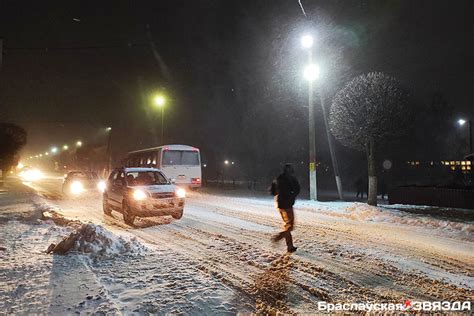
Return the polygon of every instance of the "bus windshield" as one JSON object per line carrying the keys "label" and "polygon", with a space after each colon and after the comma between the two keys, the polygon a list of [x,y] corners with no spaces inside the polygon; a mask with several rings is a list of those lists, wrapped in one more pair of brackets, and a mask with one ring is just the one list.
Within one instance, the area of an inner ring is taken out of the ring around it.
{"label": "bus windshield", "polygon": [[196,151],[169,150],[168,150],[167,150],[163,152],[163,159],[162,164],[165,165],[191,165],[196,166],[200,164],[199,159],[199,153]]}

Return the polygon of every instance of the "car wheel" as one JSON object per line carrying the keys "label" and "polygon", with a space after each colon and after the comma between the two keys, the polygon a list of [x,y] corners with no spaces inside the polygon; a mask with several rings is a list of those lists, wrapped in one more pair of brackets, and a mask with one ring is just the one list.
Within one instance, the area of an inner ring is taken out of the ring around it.
{"label": "car wheel", "polygon": [[125,200],[122,205],[122,210],[124,221],[127,224],[131,226],[133,226],[134,218],[135,220],[135,215],[130,214],[131,212],[130,208],[127,202]]}
{"label": "car wheel", "polygon": [[111,215],[112,212],[110,206],[108,202],[108,200],[107,196],[104,195],[103,198],[103,212],[107,215]]}
{"label": "car wheel", "polygon": [[181,211],[172,215],[172,216],[174,219],[178,219],[182,218],[183,214],[183,210],[181,210]]}

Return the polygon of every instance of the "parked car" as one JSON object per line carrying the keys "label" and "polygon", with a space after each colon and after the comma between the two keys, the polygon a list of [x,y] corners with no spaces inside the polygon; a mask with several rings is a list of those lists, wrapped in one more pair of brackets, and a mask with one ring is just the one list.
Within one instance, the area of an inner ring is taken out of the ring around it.
{"label": "parked car", "polygon": [[99,178],[96,172],[88,171],[69,171],[64,177],[62,188],[63,193],[69,196],[80,196],[86,193],[97,192],[102,192],[105,186],[105,182]]}
{"label": "parked car", "polygon": [[115,170],[109,175],[103,195],[103,209],[104,213],[110,215],[113,209],[122,213],[125,223],[132,225],[136,217],[166,216],[169,215],[176,219],[180,219],[183,215],[185,200],[185,189],[176,186],[159,170],[155,168],[120,168]]}

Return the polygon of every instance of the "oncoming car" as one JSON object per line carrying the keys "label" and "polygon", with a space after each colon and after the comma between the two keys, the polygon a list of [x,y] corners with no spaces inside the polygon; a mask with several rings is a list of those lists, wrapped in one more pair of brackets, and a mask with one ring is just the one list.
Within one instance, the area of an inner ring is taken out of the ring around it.
{"label": "oncoming car", "polygon": [[120,168],[115,170],[109,175],[103,195],[103,209],[104,213],[110,215],[113,209],[122,213],[125,223],[132,225],[136,217],[164,216],[169,215],[176,219],[180,219],[183,215],[185,192],[183,188],[176,187],[160,170],[153,168]]}
{"label": "oncoming car", "polygon": [[105,186],[105,182],[99,178],[96,172],[88,171],[71,171],[65,175],[63,184],[62,189],[63,193],[69,196],[80,196],[84,194],[84,193],[101,192],[103,191]]}

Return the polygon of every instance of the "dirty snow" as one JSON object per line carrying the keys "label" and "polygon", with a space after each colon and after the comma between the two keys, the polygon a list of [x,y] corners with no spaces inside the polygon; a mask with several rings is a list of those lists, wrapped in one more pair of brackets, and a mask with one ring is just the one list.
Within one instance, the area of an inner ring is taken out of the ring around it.
{"label": "dirty snow", "polygon": [[[47,179],[30,186],[38,196],[23,192],[0,196],[0,215],[1,243],[7,250],[0,253],[8,264],[0,266],[0,310],[10,313],[133,313],[234,314],[239,312],[280,313],[312,313],[316,311],[318,301],[345,302],[377,301],[398,303],[408,299],[447,300],[472,300],[474,296],[474,247],[469,236],[473,223],[411,214],[397,209],[373,208],[363,204],[342,202],[326,203],[299,201],[296,206],[296,229],[293,236],[299,251],[291,256],[285,253],[283,244],[271,244],[270,237],[281,228],[281,220],[270,197],[244,197],[192,192],[188,198],[183,218],[177,221],[169,218],[150,218],[138,220],[135,228],[124,224],[121,214],[116,212],[109,216],[102,215],[100,197],[93,196],[78,201],[61,198],[59,180]],[[37,213],[28,210],[56,211],[61,217],[84,222],[87,232],[72,252],[64,256],[44,254],[48,245],[77,230],[77,226],[57,226],[52,221],[39,219]]]}

